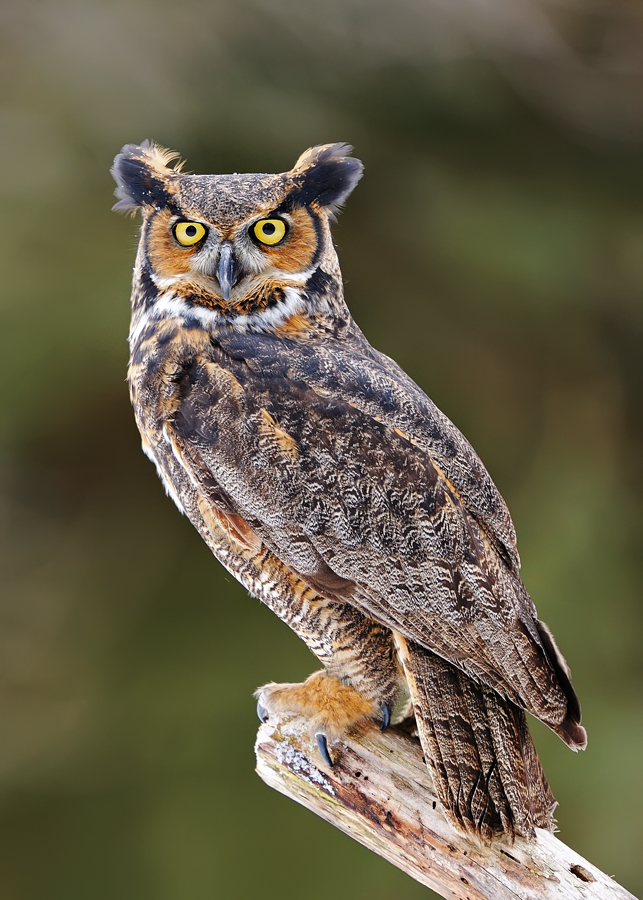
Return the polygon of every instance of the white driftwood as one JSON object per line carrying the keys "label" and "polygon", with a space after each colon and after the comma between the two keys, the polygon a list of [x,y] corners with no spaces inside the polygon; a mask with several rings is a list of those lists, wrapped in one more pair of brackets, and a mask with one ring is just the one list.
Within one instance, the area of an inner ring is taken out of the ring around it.
{"label": "white driftwood", "polygon": [[634,896],[549,833],[539,829],[535,843],[519,839],[513,844],[497,842],[487,848],[475,845],[454,831],[444,818],[423,760],[419,741],[396,727],[383,734],[374,728],[364,729],[330,748],[336,761],[332,769],[326,766],[306,734],[302,720],[294,719],[283,722],[269,722],[260,727],[256,743],[257,773],[270,786],[308,808],[448,900],[630,900]]}

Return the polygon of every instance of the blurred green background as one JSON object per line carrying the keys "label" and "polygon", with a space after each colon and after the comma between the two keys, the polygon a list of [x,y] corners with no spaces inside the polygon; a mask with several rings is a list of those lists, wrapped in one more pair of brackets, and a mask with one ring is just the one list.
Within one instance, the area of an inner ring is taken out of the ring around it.
{"label": "blurred green background", "polygon": [[268,680],[298,680],[316,663],[290,631],[226,575],[169,500],[141,451],[125,386],[129,285],[136,241],[134,223],[112,214],[111,159],[124,143],[150,138],[182,151],[191,172],[284,171],[311,144],[348,140],[367,171],[335,230],[352,310],[370,340],[401,363],[473,442],[507,500],[517,525],[525,581],[571,664],[589,734],[589,750],[576,757],[541,726],[534,733],[557,798],[561,838],[634,892],[643,891],[643,694],[641,570],[643,334],[643,23],[640,6],[626,2],[417,0],[307,2],[255,0],[108,0],[4,0],[0,13],[1,378],[0,455],[1,601],[0,894],[4,900],[205,900],[212,898],[420,898],[431,893],[307,812],[266,788],[253,771],[254,687]]}

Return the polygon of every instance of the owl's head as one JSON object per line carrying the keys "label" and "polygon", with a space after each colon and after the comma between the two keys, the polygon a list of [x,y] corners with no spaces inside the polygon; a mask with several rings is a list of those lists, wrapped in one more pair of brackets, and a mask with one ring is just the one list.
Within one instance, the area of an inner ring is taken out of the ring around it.
{"label": "owl's head", "polygon": [[348,156],[352,148],[344,144],[329,144],[308,149],[288,172],[280,174],[189,175],[181,172],[181,165],[170,166],[177,156],[147,141],[139,146],[127,145],[116,158],[112,171],[117,184],[115,210],[142,210],[143,219],[133,302],[148,309],[158,303],[179,303],[198,312],[201,318],[260,329],[317,311],[315,306],[341,301],[341,278],[328,224],[362,175],[362,162]]}

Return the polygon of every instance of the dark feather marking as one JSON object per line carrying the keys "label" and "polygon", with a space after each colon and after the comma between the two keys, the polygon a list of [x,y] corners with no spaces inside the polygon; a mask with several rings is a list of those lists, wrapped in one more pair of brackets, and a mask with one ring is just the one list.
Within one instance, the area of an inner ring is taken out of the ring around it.
{"label": "dark feather marking", "polygon": [[332,292],[334,288],[335,282],[331,275],[322,270],[318,266],[308,279],[306,283],[306,292],[309,298],[314,301],[317,297],[323,297]]}
{"label": "dark feather marking", "polygon": [[153,207],[163,207],[171,210],[175,214],[179,213],[171,193],[167,190],[166,183],[160,175],[152,170],[149,162],[141,152],[141,148],[134,145],[126,145],[121,152],[115,159],[111,172],[117,183],[116,194],[120,201],[114,206],[114,210],[127,210],[143,205]]}
{"label": "dark feather marking", "polygon": [[540,620],[535,620],[541,640],[556,674],[557,680],[560,684],[568,701],[566,718],[560,723],[561,735],[568,744],[575,744],[578,749],[585,749],[587,742],[586,730],[580,726],[581,718],[581,709],[580,702],[571,683],[566,664],[555,642],[551,632],[545,623]]}
{"label": "dark feather marking", "polygon": [[315,204],[328,209],[334,210],[344,202],[352,191],[363,174],[363,164],[358,160],[347,155],[352,148],[344,144],[335,144],[316,148],[309,152],[308,167],[293,177],[294,188],[289,197],[291,201],[305,207]]}
{"label": "dark feather marking", "polygon": [[152,278],[151,271],[149,263],[145,263],[141,268],[140,276],[134,298],[134,306],[146,310],[150,309],[155,302],[158,296],[158,289]]}

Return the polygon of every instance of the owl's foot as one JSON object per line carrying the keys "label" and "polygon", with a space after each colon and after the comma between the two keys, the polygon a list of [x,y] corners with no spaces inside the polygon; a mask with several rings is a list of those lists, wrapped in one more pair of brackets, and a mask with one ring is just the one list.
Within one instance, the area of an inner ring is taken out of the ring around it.
{"label": "owl's foot", "polygon": [[327,765],[332,765],[328,743],[343,737],[353,725],[366,718],[380,721],[383,731],[390,721],[389,707],[365,697],[352,687],[322,671],[313,674],[302,683],[268,684],[258,689],[255,695],[258,699],[257,711],[260,719],[265,722],[270,716],[301,716],[308,720],[308,728],[311,738],[315,739],[321,756]]}

